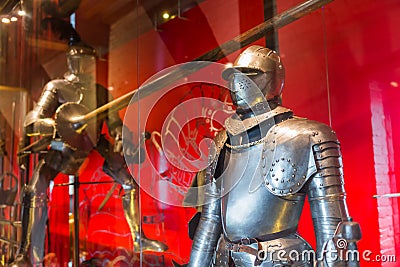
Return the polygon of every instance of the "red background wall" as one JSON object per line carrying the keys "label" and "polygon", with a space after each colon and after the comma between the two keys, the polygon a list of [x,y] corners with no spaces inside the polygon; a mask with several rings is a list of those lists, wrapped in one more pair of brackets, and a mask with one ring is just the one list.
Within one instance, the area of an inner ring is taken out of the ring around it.
{"label": "red background wall", "polygon": [[[400,92],[396,83],[400,83],[400,32],[397,28],[400,23],[400,3],[396,0],[337,0],[325,7],[279,30],[279,48],[286,70],[286,82],[283,95],[284,105],[294,110],[297,115],[327,123],[335,129],[342,145],[345,185],[348,195],[347,200],[351,216],[362,226],[363,238],[359,243],[360,252],[371,250],[370,261],[362,260],[362,266],[399,266],[399,263],[382,263],[375,260],[375,255],[393,255],[399,253],[399,211],[396,198],[375,199],[372,195],[399,192],[400,188],[396,178],[399,174],[400,146],[398,138],[400,131],[398,99]],[[116,97],[136,88],[157,71],[175,64],[189,61],[264,21],[262,0],[249,2],[244,0],[215,0],[203,2],[183,14],[188,20],[174,19],[159,26],[160,31],[150,31],[121,44],[110,45],[108,65],[102,68],[112,94]],[[132,247],[127,226],[124,220],[117,192],[107,205],[108,214],[96,215],[95,209],[111,185],[82,186],[82,218],[90,219],[87,225],[82,220],[82,227],[88,231],[85,238],[90,256],[111,258],[117,254],[129,253]],[[163,214],[163,218],[153,224],[143,224],[144,231],[150,237],[162,240],[169,245],[170,251],[156,257],[158,262],[165,261],[168,267],[172,258],[180,263],[187,262],[190,249],[190,241],[187,236],[187,222],[195,211],[190,208],[168,207],[160,211],[158,203],[142,191],[142,216],[158,218],[159,214]],[[160,131],[164,118],[178,102],[179,97],[165,98],[157,107],[156,116],[146,124],[146,131]],[[50,225],[56,240],[52,243],[60,258],[64,257],[68,233],[68,225],[62,224],[58,218]],[[101,170],[102,160],[94,152],[81,176],[83,180],[94,180],[109,179]],[[56,187],[53,192],[53,211],[64,216],[67,205],[60,204],[68,198],[63,187]],[[302,235],[314,245],[314,235],[309,211],[306,205],[299,230]],[[301,2],[293,0],[277,0],[279,13]],[[220,61],[224,63],[233,61],[239,51]],[[145,164],[159,160],[156,156],[147,159]],[[150,100],[142,99],[139,105],[148,105]],[[136,121],[131,121],[129,127],[137,129]],[[140,172],[140,179],[146,179],[147,172]],[[116,25],[111,31],[110,35],[119,31]],[[261,39],[256,43],[264,46],[265,40]],[[118,247],[125,247],[124,252],[118,252]],[[138,121],[144,123],[144,117],[138,117]],[[147,144],[148,151],[152,151],[151,144]],[[107,233],[117,232],[119,237]],[[132,262],[138,260],[131,254]]]}

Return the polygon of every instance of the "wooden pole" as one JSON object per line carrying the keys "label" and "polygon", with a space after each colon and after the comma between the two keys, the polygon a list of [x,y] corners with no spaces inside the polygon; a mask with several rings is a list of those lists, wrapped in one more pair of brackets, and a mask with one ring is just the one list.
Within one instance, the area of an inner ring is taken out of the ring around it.
{"label": "wooden pole", "polygon": [[169,84],[182,78],[202,68],[207,66],[213,62],[217,61],[265,36],[268,31],[281,28],[305,16],[327,4],[334,0],[308,0],[281,13],[245,32],[196,58],[192,61],[202,62],[194,68],[185,68],[185,64],[177,68],[165,75],[144,86],[140,87],[140,91],[136,89],[90,112],[85,115],[73,118],[73,122],[86,121],[96,117],[108,110],[112,111],[116,111],[126,107],[130,102],[132,103],[137,101],[131,98],[139,91],[140,99],[158,91]]}

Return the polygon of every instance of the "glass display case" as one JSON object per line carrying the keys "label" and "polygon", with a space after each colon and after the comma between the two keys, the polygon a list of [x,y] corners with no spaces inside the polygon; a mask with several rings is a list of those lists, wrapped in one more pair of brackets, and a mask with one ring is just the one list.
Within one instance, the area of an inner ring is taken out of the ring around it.
{"label": "glass display case", "polygon": [[17,155],[20,139],[23,135],[22,130],[23,119],[27,111],[29,98],[26,89],[7,86],[0,86],[1,97],[0,102],[0,121],[1,125],[0,136],[0,225],[1,237],[0,235],[1,257],[0,261],[3,265],[9,261],[17,249],[17,245],[20,240],[21,228],[20,204],[18,198],[25,182],[23,179],[23,172],[18,169],[18,159]]}
{"label": "glass display case", "polygon": [[[214,138],[224,129],[225,120],[235,113],[228,84],[220,75],[250,45],[258,45],[278,51],[285,69],[285,79],[282,97],[283,106],[290,108],[295,115],[324,123],[335,131],[340,144],[346,200],[350,217],[361,225],[362,237],[358,244],[361,266],[398,266],[400,241],[398,194],[399,190],[400,153],[398,109],[400,74],[400,32],[396,29],[399,23],[400,5],[397,0],[307,0],[178,0],[172,1],[150,0],[7,0],[0,4],[0,166],[1,198],[12,193],[13,201],[0,203],[0,226],[1,264],[6,265],[16,254],[17,244],[21,242],[21,211],[28,213],[38,195],[26,201],[38,184],[35,177],[45,180],[43,203],[42,224],[35,233],[43,243],[34,256],[46,266],[172,266],[183,265],[189,262],[196,222],[203,198],[191,190],[197,185],[196,174],[208,166]],[[316,242],[310,205],[306,199],[297,231],[315,250]],[[54,121],[48,133],[43,129],[33,132],[26,127],[46,117]],[[60,163],[74,164],[71,170]],[[24,184],[32,185],[26,191],[22,190]],[[41,144],[38,149],[31,144]]]}

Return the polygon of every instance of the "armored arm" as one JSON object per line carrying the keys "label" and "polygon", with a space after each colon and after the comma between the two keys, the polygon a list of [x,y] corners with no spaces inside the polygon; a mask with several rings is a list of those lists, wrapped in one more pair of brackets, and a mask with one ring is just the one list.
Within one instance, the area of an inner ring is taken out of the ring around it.
{"label": "armored arm", "polygon": [[358,223],[353,222],[349,214],[346,202],[346,194],[344,188],[341,153],[339,143],[335,134],[329,127],[322,125],[313,133],[314,143],[312,150],[317,172],[311,177],[308,187],[308,195],[317,242],[317,266],[360,266],[357,258],[358,254],[356,243],[361,237],[361,232]]}
{"label": "armored arm", "polygon": [[[60,104],[58,90],[59,85],[65,81],[59,80],[53,80],[46,84],[37,103],[31,111],[25,116],[24,123],[23,134],[19,144],[18,163],[22,170],[26,169],[28,161],[25,157],[31,153],[37,153],[45,150],[50,143],[55,131],[55,123],[53,117],[57,109]],[[44,137],[37,142],[30,144],[30,136],[39,136]]]}
{"label": "armored arm", "polygon": [[190,267],[205,267],[210,266],[213,258],[214,252],[216,248],[218,240],[222,232],[221,207],[221,193],[219,185],[216,178],[223,170],[223,157],[220,157],[220,152],[224,145],[227,138],[226,132],[223,131],[218,134],[214,141],[216,145],[215,147],[216,151],[210,151],[210,158],[209,162],[211,163],[205,170],[201,171],[200,176],[204,177],[205,183],[204,196],[203,200],[205,204],[203,205],[199,224],[196,230],[193,241],[189,264],[187,265]]}
{"label": "armored arm", "polygon": [[207,204],[203,205],[199,224],[197,227],[194,237],[192,247],[189,264],[188,267],[205,267],[210,266],[217,243],[218,239],[222,232],[221,223],[220,200],[219,188],[215,182],[212,182],[206,190],[204,198]]}
{"label": "armored arm", "polygon": [[53,118],[59,106],[64,103],[71,102],[79,103],[83,97],[79,86],[72,83],[65,79],[54,79],[46,84],[37,103],[35,105],[33,109],[29,112],[25,118],[24,125],[26,135],[31,136],[48,136],[54,134],[54,122]]}
{"label": "armored arm", "polygon": [[58,96],[57,89],[62,80],[53,80],[46,84],[38,101],[34,107],[27,115],[25,118],[24,125],[26,135],[31,136],[39,135],[44,136],[52,135],[54,132],[54,121],[52,118],[55,113],[57,108],[60,105]]}

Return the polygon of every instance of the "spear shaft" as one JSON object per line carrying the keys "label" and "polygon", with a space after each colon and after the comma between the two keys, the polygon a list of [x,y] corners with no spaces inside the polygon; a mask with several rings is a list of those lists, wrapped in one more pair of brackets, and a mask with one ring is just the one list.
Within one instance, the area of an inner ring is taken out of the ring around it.
{"label": "spear shaft", "polygon": [[[208,65],[221,59],[245,46],[250,44],[259,39],[265,36],[268,31],[281,28],[305,16],[327,4],[334,0],[308,0],[285,11],[276,15],[262,23],[241,34],[226,42],[220,46],[213,49],[194,59],[193,61],[199,61],[200,65],[196,65],[196,68],[179,67],[167,74],[141,87],[140,87],[140,99],[158,91],[164,87]],[[96,117],[108,110],[112,112],[127,107],[131,101],[131,103],[138,101],[139,97],[132,98],[139,90],[138,88],[82,116],[77,117],[73,119],[73,122],[86,121]]]}

